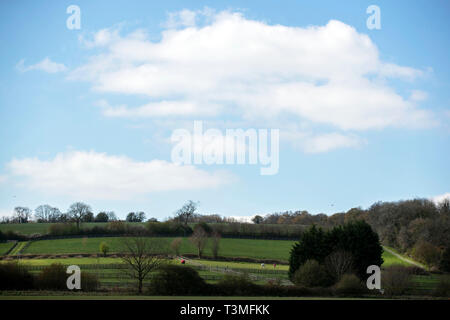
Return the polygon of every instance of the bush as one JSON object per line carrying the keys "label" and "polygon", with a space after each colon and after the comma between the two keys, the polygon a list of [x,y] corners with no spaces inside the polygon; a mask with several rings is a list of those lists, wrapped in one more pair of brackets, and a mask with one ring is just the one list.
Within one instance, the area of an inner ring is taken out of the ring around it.
{"label": "bush", "polygon": [[125,234],[127,229],[126,227],[126,223],[122,221],[112,221],[107,224],[107,228],[111,233],[116,234]]}
{"label": "bush", "polygon": [[430,267],[437,266],[439,263],[440,258],[441,254],[439,248],[438,248],[430,243],[425,241],[419,241],[414,247],[412,251],[412,255],[418,260],[424,263],[428,266]]}
{"label": "bush", "polygon": [[431,274],[424,269],[420,267],[416,266],[409,266],[405,267],[408,268],[408,272],[412,275],[428,275]]}
{"label": "bush", "polygon": [[440,279],[433,293],[434,296],[441,297],[450,297],[450,276],[445,276]]}
{"label": "bush", "polygon": [[86,291],[95,291],[99,288],[100,284],[98,279],[96,275],[94,274],[89,273],[85,272],[81,272],[81,290]]}
{"label": "bush", "polygon": [[293,277],[293,282],[298,285],[308,287],[326,287],[332,284],[332,277],[328,273],[323,265],[321,265],[315,260],[308,260],[296,271]]}
{"label": "bush", "polygon": [[366,292],[366,288],[362,282],[356,275],[352,274],[344,274],[336,285],[334,289],[337,294],[342,295],[346,295],[361,294],[365,292]]}
{"label": "bush", "polygon": [[56,223],[50,225],[48,230],[50,235],[58,236],[71,235],[78,234],[79,232],[75,224],[69,223]]}
{"label": "bush", "polygon": [[68,288],[66,283],[68,275],[66,272],[66,268],[61,264],[55,263],[44,268],[37,277],[36,282],[36,288],[42,290],[64,290]]}
{"label": "bush", "polygon": [[148,222],[146,226],[147,230],[150,235],[154,235],[175,236],[188,236],[192,234],[192,229],[187,225],[182,224],[175,222]]}
{"label": "bush", "polygon": [[197,271],[189,267],[169,264],[162,267],[154,277],[152,278],[149,293],[155,295],[197,295],[206,294],[208,285],[205,282],[199,275]]}
{"label": "bush", "polygon": [[411,270],[407,267],[399,265],[395,265],[388,267],[382,271],[381,276],[381,286],[387,295],[401,295],[406,293],[411,284]]}
{"label": "bush", "polygon": [[201,222],[197,224],[194,227],[193,232],[194,230],[194,233],[197,228],[201,228],[210,236],[213,231],[213,229],[205,222]]}
{"label": "bush", "polygon": [[105,256],[106,256],[110,249],[107,243],[105,242],[101,242],[99,248],[101,253]]}
{"label": "bush", "polygon": [[32,289],[34,284],[34,278],[25,267],[16,262],[12,262],[8,263],[0,263],[0,290],[25,290]]}
{"label": "bush", "polygon": [[246,274],[234,275],[227,274],[218,282],[216,286],[217,294],[221,295],[232,296],[253,296],[261,294],[261,286],[256,285],[250,280]]}

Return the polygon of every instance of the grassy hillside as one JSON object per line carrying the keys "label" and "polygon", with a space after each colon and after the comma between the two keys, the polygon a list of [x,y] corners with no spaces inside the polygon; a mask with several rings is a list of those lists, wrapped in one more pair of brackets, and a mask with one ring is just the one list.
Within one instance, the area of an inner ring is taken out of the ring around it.
{"label": "grassy hillside", "polygon": [[0,243],[0,255],[4,255],[14,244],[13,242],[7,242],[3,243]]}
{"label": "grassy hillside", "polygon": [[[243,257],[259,259],[273,259],[287,261],[289,257],[290,251],[295,241],[285,240],[240,239],[223,238],[221,239],[219,255],[227,257]],[[100,253],[99,248],[101,242],[106,242],[110,248],[110,253],[121,252],[121,238],[113,237],[105,238],[79,238],[48,240],[41,240],[32,242],[22,253],[27,254],[95,254]],[[387,266],[395,264],[408,265],[408,263],[386,251],[383,254],[384,263],[383,266]],[[181,254],[197,254],[196,248],[188,239],[184,238],[181,247]],[[174,238],[155,238],[162,242],[163,248],[162,252],[169,252],[169,245]],[[12,245],[12,243],[0,243],[0,254],[4,254]],[[207,257],[212,255],[210,246],[207,246],[204,253]]]}
{"label": "grassy hillside", "polygon": [[[288,260],[290,250],[295,241],[279,240],[267,240],[237,239],[223,238],[220,243],[220,250],[219,255],[227,257],[246,257],[260,259],[267,259]],[[56,254],[79,253],[99,253],[99,246],[101,242],[106,242],[109,246],[112,253],[121,251],[121,238],[79,238],[51,240],[42,240],[33,242],[25,249],[24,254]],[[181,250],[181,254],[196,254],[196,249],[188,239],[184,238],[182,243]],[[163,242],[167,249],[173,238],[156,238]],[[212,254],[209,245],[203,253],[208,256]]]}

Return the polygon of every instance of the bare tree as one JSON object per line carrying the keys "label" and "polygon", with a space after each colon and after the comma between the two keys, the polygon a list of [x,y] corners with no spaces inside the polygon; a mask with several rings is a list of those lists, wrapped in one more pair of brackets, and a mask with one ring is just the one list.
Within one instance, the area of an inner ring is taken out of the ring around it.
{"label": "bare tree", "polygon": [[176,212],[176,216],[179,220],[184,222],[185,226],[193,217],[198,207],[198,202],[195,202],[191,200],[188,201],[188,202],[184,204],[182,208],[181,208]]}
{"label": "bare tree", "polygon": [[333,252],[325,258],[325,266],[336,278],[338,280],[345,274],[351,272],[353,267],[353,257],[351,253],[347,251],[342,250],[338,250]]}
{"label": "bare tree", "polygon": [[116,215],[114,211],[109,211],[111,212],[107,212],[108,217],[108,221],[116,221],[118,220]]}
{"label": "bare tree", "polygon": [[45,204],[47,205],[42,205],[38,206],[35,210],[35,220],[38,222],[55,222],[59,221],[61,214],[60,210],[58,208]]}
{"label": "bare tree", "polygon": [[91,210],[90,206],[84,203],[80,202],[76,202],[70,206],[68,213],[69,217],[75,221],[77,225],[77,229],[81,228],[80,227],[80,224],[83,220],[91,211]]}
{"label": "bare tree", "polygon": [[132,278],[138,280],[138,292],[142,294],[143,282],[150,273],[158,269],[164,262],[164,257],[160,255],[162,248],[162,243],[156,239],[154,239],[143,237],[124,237],[122,240],[123,248],[122,261],[129,267],[124,271]]}
{"label": "bare tree", "polygon": [[180,255],[180,249],[183,239],[179,237],[177,238],[176,238],[172,241],[170,246],[173,252],[178,256]]}
{"label": "bare tree", "polygon": [[208,235],[206,231],[201,227],[197,227],[196,229],[195,227],[194,233],[191,235],[190,240],[196,247],[198,251],[198,257],[201,258],[202,256],[203,251],[208,241]]}
{"label": "bare tree", "polygon": [[18,223],[28,223],[28,221],[31,215],[31,211],[29,208],[25,207],[15,207],[14,210],[14,216]]}
{"label": "bare tree", "polygon": [[215,231],[212,234],[211,239],[212,237],[212,249],[213,257],[216,258],[218,257],[218,255],[220,247],[221,234],[219,232]]}

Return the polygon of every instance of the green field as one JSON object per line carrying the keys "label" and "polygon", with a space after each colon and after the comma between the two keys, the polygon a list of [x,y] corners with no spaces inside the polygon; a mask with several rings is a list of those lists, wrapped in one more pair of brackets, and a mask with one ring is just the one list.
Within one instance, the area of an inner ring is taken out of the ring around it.
{"label": "green field", "polygon": [[15,244],[12,242],[2,242],[4,243],[0,243],[0,255],[2,255],[6,254],[6,252]]}
{"label": "green field", "polygon": [[[243,257],[259,259],[265,259],[288,260],[290,250],[295,241],[281,240],[268,240],[240,239],[222,238],[220,244],[220,255],[226,257]],[[94,254],[99,253],[99,246],[101,242],[106,242],[110,247],[112,253],[121,251],[121,238],[115,237],[108,237],[106,238],[77,238],[50,240],[41,240],[32,242],[24,251],[23,254],[83,254],[81,253]],[[196,254],[196,249],[188,239],[184,237],[180,251],[183,254]],[[164,243],[167,248],[174,238],[154,238]],[[212,255],[211,248],[207,247],[203,253],[207,256]],[[168,249],[162,250],[167,253]]]}
{"label": "green field", "polygon": [[383,256],[382,256],[384,261],[383,266],[387,267],[388,266],[395,265],[399,265],[410,266],[412,265],[400,259],[391,253],[384,250],[383,252]]}
{"label": "green field", "polygon": [[[225,238],[221,239],[219,255],[226,257],[236,257],[260,259],[272,259],[284,261],[288,261],[290,250],[295,241],[283,240],[240,239]],[[122,244],[121,243],[122,239],[117,237],[108,237],[104,238],[75,238],[51,240],[45,240],[33,241],[23,250],[22,254],[98,254],[100,243],[105,241],[110,247],[110,253],[116,253],[121,251]],[[384,262],[383,266],[389,266],[394,264],[409,265],[409,264],[388,252],[384,250],[383,255]],[[188,239],[184,237],[180,251],[183,254],[196,254],[196,249]],[[168,248],[170,243],[175,238],[154,238],[163,243],[163,248],[162,252],[171,252]],[[0,252],[5,252],[13,245],[10,243],[0,243]],[[25,246],[26,242],[20,242],[10,255],[16,254],[19,250]],[[208,245],[204,252],[204,256],[212,256],[211,248]],[[227,264],[224,262],[217,262],[208,261],[208,263],[217,266]],[[242,263],[242,268],[253,264]],[[273,267],[271,264],[266,267]],[[282,265],[277,268],[284,268]]]}

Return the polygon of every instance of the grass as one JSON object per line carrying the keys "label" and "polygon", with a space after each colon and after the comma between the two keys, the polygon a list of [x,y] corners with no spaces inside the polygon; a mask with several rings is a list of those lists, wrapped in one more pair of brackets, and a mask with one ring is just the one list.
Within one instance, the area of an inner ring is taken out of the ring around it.
{"label": "grass", "polygon": [[[261,264],[259,263],[236,262],[221,261],[205,260],[197,260],[197,259],[193,261],[196,262],[203,264],[201,265],[216,267],[227,267],[231,269],[262,269]],[[264,269],[267,270],[275,270],[288,271],[289,267],[288,265],[277,265],[275,269],[272,264],[266,264]]]}
{"label": "grass", "polygon": [[386,267],[393,265],[398,265],[411,266],[411,264],[407,263],[407,262],[400,259],[396,256],[387,251],[384,250],[382,256],[384,261],[383,266]]}
{"label": "grass", "polygon": [[[281,240],[266,240],[244,239],[238,239],[222,238],[220,245],[220,255],[226,257],[243,257],[259,259],[273,259],[287,261],[289,257],[290,250],[295,241]],[[106,242],[110,247],[111,253],[120,252],[121,244],[121,238],[113,237],[107,238],[78,238],[34,241],[25,249],[24,254],[84,254],[94,254],[99,253],[99,246],[101,242]],[[180,251],[183,254],[196,254],[196,249],[188,239],[184,237]],[[156,238],[164,243],[167,247],[174,238]],[[211,248],[207,247],[203,253],[207,256],[212,256]]]}
{"label": "grass", "polygon": [[18,242],[16,246],[14,248],[9,254],[10,255],[18,255],[20,251],[24,248],[27,243],[27,241],[20,241],[22,242]]}
{"label": "grass", "polygon": [[3,255],[7,253],[14,244],[14,242],[3,242],[1,243],[0,244],[0,255]]}
{"label": "grass", "polygon": [[[284,261],[288,261],[290,250],[295,241],[285,240],[240,239],[221,238],[219,255],[226,257],[244,257],[258,259],[272,259]],[[121,244],[121,238],[116,237],[96,238],[89,238],[75,238],[51,240],[41,240],[32,242],[22,253],[25,254],[96,254],[100,253],[99,248],[101,242],[106,242],[110,247],[110,253],[120,252]],[[229,262],[205,260],[200,262],[207,265],[220,266],[224,266],[238,263],[239,268],[248,268],[253,269],[260,268],[260,264],[237,262]],[[386,251],[384,251],[383,256],[384,262],[383,266],[388,266],[396,264],[405,265],[411,265]],[[180,251],[183,254],[196,254],[196,249],[188,239],[184,237]],[[174,238],[156,238],[164,243],[167,248]],[[26,242],[20,242],[11,254],[15,254],[24,246]],[[92,258],[95,263],[109,263],[97,261],[107,261],[114,258]],[[211,247],[206,247],[204,254],[207,256],[212,256]],[[287,269],[287,266],[277,265],[277,269]],[[273,268],[272,264],[266,264],[266,268]],[[169,249],[162,250],[168,253]],[[0,244],[6,246],[6,243]]]}

